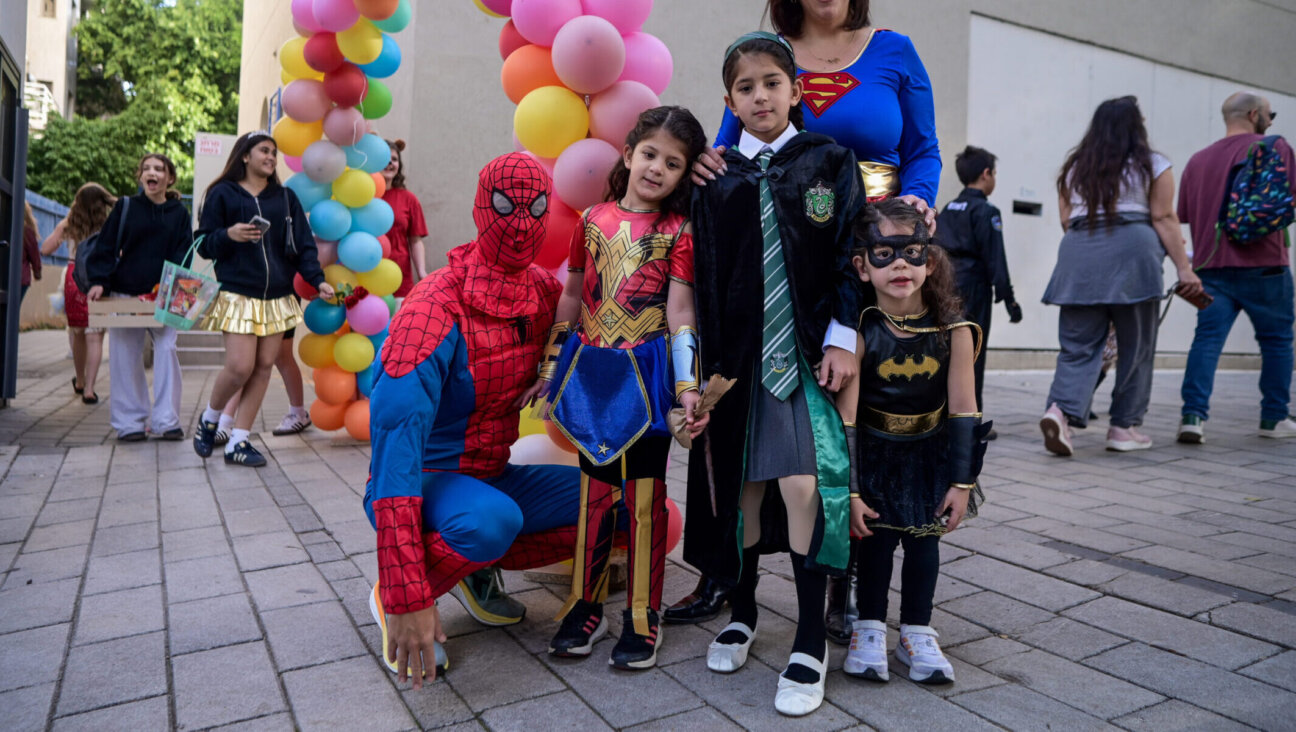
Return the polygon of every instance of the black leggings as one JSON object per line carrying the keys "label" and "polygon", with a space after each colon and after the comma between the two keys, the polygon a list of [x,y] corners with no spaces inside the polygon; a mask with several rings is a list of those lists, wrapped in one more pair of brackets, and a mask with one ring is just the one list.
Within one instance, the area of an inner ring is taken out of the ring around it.
{"label": "black leggings", "polygon": [[886,621],[888,605],[888,593],[893,567],[893,556],[897,546],[903,543],[904,553],[902,568],[900,623],[908,625],[930,625],[934,593],[939,571],[939,536],[918,537],[908,532],[875,527],[871,536],[859,540],[857,564],[858,574],[857,600],[860,619]]}

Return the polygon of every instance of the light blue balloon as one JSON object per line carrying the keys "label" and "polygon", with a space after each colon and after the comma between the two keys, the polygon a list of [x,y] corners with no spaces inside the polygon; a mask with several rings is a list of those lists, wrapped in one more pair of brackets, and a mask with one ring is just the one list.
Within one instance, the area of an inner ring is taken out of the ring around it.
{"label": "light blue balloon", "polygon": [[297,196],[304,210],[311,211],[315,205],[322,201],[330,199],[332,195],[331,182],[319,183],[313,180],[303,173],[295,173],[286,181],[285,186],[292,190]]}
{"label": "light blue balloon", "polygon": [[366,398],[370,397],[372,390],[382,368],[381,359],[375,357],[375,361],[362,371],[356,373],[356,380],[357,386],[361,394]]}
{"label": "light blue balloon", "polygon": [[365,135],[353,146],[344,148],[347,158],[347,166],[355,169],[359,169],[367,173],[375,173],[380,172],[390,163],[391,149],[387,142],[377,135],[370,133]]}
{"label": "light blue balloon", "polygon": [[368,203],[351,211],[352,216],[351,231],[361,231],[371,234],[376,237],[384,235],[392,228],[394,221],[394,213],[390,205],[384,200],[380,198],[374,198]]}
{"label": "light blue balloon", "polygon": [[352,225],[352,216],[350,210],[341,203],[331,200],[323,200],[313,206],[310,210],[309,222],[312,229],[317,238],[327,241],[336,241],[347,234]]}
{"label": "light blue balloon", "polygon": [[387,78],[393,75],[398,69],[402,60],[402,56],[399,46],[390,35],[384,34],[382,49],[378,58],[371,63],[359,65],[360,69],[369,77],[378,78]]}
{"label": "light blue balloon", "polygon": [[390,322],[381,332],[367,337],[370,339],[374,346],[376,354],[380,353],[383,345],[389,334]]}
{"label": "light blue balloon", "polygon": [[376,237],[366,232],[352,232],[341,239],[338,246],[338,254],[339,262],[352,271],[358,273],[368,272],[377,267],[382,258],[382,248]]}
{"label": "light blue balloon", "polygon": [[400,0],[397,10],[388,19],[372,21],[375,26],[385,33],[396,33],[406,28],[412,18],[412,9],[410,0]]}
{"label": "light blue balloon", "polygon": [[321,299],[316,299],[308,303],[304,310],[303,320],[307,328],[313,333],[324,335],[336,332],[345,323],[346,311],[344,306],[330,304]]}

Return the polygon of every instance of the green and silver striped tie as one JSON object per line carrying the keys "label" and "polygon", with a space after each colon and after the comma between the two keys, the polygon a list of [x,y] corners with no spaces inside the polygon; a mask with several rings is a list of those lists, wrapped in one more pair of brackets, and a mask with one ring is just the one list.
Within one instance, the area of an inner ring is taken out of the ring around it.
{"label": "green and silver striped tie", "polygon": [[[777,218],[767,177],[762,175],[759,184],[761,223],[764,246],[764,321],[761,364],[761,383],[776,399],[785,400],[799,384],[795,336],[793,328],[793,310]],[[767,170],[773,153],[767,149],[758,155],[757,160],[763,172]]]}

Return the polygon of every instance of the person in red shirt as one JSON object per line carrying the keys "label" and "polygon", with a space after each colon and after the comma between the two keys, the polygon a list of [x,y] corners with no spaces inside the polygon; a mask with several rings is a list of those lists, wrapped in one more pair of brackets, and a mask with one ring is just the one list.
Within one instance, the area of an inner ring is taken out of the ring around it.
{"label": "person in red shirt", "polygon": [[24,202],[24,222],[20,301],[25,298],[26,293],[33,280],[41,280],[42,274],[38,235],[38,229],[30,203]]}
{"label": "person in red shirt", "polygon": [[390,163],[382,172],[387,185],[383,198],[392,208],[394,216],[393,226],[386,235],[390,243],[390,258],[400,266],[402,273],[402,283],[393,295],[398,298],[405,298],[412,288],[428,274],[422,240],[428,234],[421,204],[415,195],[406,188],[401,152],[407,147],[405,141],[399,139],[394,141],[388,141],[391,151]]}
{"label": "person in red shirt", "polygon": [[[1276,232],[1243,245],[1215,232],[1231,169],[1264,134],[1276,118],[1268,99],[1246,92],[1237,92],[1224,101],[1222,109],[1227,135],[1194,155],[1183,170],[1178,203],[1178,217],[1189,224],[1193,245],[1193,265],[1213,303],[1198,311],[1197,325],[1186,366],[1181,392],[1183,403],[1178,442],[1196,444],[1204,442],[1204,423],[1209,415],[1209,402],[1219,357],[1238,312],[1245,312],[1253,326],[1263,361],[1258,385],[1262,394],[1259,437],[1296,438],[1296,421],[1289,413],[1293,357],[1293,325],[1296,320],[1291,267],[1284,232]],[[1296,171],[1296,160],[1289,142],[1279,137],[1274,145],[1284,160],[1290,184]]]}

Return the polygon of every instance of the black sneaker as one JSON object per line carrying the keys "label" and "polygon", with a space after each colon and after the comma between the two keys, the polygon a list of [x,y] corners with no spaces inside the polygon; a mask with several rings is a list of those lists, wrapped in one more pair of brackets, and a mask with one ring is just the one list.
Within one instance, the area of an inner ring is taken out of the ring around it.
{"label": "black sneaker", "polygon": [[200,418],[193,439],[193,446],[197,455],[203,458],[208,458],[212,454],[216,432],[218,428],[218,423],[206,421]]}
{"label": "black sneaker", "polygon": [[248,440],[243,440],[234,447],[233,451],[228,451],[224,453],[224,459],[227,464],[238,464],[250,467],[260,467],[266,465],[267,462],[263,455],[252,446]]}
{"label": "black sneaker", "polygon": [[557,633],[551,641],[548,651],[551,655],[559,657],[584,657],[590,654],[595,643],[607,633],[607,623],[601,604],[578,600],[564,618]]}
{"label": "black sneaker", "polygon": [[657,653],[661,639],[661,632],[658,613],[651,608],[647,608],[649,633],[645,636],[635,633],[631,610],[628,608],[623,611],[623,626],[622,633],[609,658],[609,664],[616,668],[626,670],[645,670],[655,666]]}

